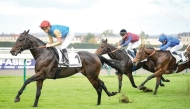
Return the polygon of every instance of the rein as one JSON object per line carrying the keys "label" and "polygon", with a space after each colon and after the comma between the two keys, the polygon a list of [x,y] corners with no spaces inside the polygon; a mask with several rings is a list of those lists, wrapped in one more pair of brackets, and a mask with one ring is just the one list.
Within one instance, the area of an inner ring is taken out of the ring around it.
{"label": "rein", "polygon": [[155,54],[156,50],[154,49],[153,53],[152,53],[147,57],[153,56],[151,55]]}
{"label": "rein", "polygon": [[108,52],[108,54],[116,52],[116,51],[120,49],[118,48],[110,52]]}
{"label": "rein", "polygon": [[31,49],[42,48],[46,48],[46,46],[37,46],[39,47],[29,48]]}

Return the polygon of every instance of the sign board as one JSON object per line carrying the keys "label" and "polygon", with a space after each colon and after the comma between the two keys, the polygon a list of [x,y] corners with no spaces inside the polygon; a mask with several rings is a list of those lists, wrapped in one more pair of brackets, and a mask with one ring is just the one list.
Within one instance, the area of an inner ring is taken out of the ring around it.
{"label": "sign board", "polygon": [[[19,70],[24,68],[24,63],[24,59],[0,59],[0,70],[6,70],[15,69],[19,69]],[[26,59],[26,63],[25,64],[26,64],[25,68],[26,66],[26,69],[34,69],[35,65],[35,60],[33,59]]]}

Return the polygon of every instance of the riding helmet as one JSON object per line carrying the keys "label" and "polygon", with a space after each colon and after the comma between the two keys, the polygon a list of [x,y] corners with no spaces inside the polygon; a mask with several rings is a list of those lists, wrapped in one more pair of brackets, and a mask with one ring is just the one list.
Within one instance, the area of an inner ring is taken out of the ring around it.
{"label": "riding helmet", "polygon": [[124,29],[123,28],[120,32],[120,35],[123,36],[128,32]]}
{"label": "riding helmet", "polygon": [[158,41],[162,42],[166,40],[167,40],[167,36],[163,34],[160,36]]}
{"label": "riding helmet", "polygon": [[44,28],[50,26],[50,22],[46,20],[45,20],[44,21],[43,20],[41,24],[42,25],[38,26]]}

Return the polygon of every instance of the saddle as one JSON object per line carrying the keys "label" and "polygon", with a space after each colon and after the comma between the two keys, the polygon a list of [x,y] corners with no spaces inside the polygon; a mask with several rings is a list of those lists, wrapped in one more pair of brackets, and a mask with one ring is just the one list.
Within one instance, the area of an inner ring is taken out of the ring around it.
{"label": "saddle", "polygon": [[[82,67],[81,59],[80,59],[79,55],[75,52],[68,52],[69,63],[69,67]],[[58,52],[59,58],[58,62],[59,61],[58,67],[67,67],[62,64],[63,62],[62,58],[65,58],[61,56],[63,56],[61,51],[60,50],[56,48]]]}
{"label": "saddle", "polygon": [[189,58],[185,56],[183,52],[178,54],[175,52],[173,52],[171,53],[174,58],[176,58],[176,64],[180,65],[183,64],[184,64],[189,61]]}

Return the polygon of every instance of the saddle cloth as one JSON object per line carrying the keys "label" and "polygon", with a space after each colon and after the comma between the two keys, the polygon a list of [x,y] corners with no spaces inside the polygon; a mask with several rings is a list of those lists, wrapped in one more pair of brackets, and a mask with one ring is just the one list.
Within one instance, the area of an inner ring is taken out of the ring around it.
{"label": "saddle cloth", "polygon": [[[80,58],[78,54],[74,52],[68,52],[69,62],[69,67],[82,67],[81,59]],[[59,58],[59,63],[63,63],[62,60],[62,54],[60,50],[56,48],[58,52]],[[61,64],[59,64],[58,67],[68,67]]]}
{"label": "saddle cloth", "polygon": [[172,54],[175,59],[176,57],[176,63],[178,63],[178,65],[184,64],[185,63],[189,61],[189,59],[185,57],[183,52],[178,54],[177,55],[172,53],[170,54]]}

